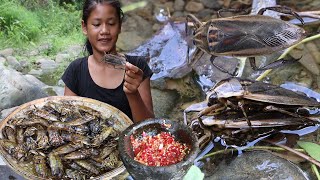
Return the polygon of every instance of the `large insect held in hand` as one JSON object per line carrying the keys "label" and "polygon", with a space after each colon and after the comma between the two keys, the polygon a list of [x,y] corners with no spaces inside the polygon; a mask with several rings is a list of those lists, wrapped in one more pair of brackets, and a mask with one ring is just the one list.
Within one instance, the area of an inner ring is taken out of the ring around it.
{"label": "large insect held in hand", "polygon": [[[192,58],[187,61],[192,67],[204,53],[212,54],[211,61],[212,63],[216,55],[217,56],[226,56],[249,57],[251,67],[255,70],[263,70],[275,68],[287,63],[293,63],[290,61],[281,59],[258,69],[255,63],[255,56],[265,55],[268,54],[285,49],[301,41],[305,36],[305,30],[297,26],[282,20],[262,15],[267,10],[271,10],[295,16],[298,19],[304,24],[303,19],[296,13],[289,8],[280,6],[268,7],[259,10],[258,15],[242,15],[223,18],[212,19],[204,23],[191,14],[187,15],[186,34],[189,30],[188,22],[193,22],[193,33],[192,40],[196,48],[196,50]],[[216,67],[224,72],[225,70],[221,67]],[[300,59],[296,59],[295,62]]]}

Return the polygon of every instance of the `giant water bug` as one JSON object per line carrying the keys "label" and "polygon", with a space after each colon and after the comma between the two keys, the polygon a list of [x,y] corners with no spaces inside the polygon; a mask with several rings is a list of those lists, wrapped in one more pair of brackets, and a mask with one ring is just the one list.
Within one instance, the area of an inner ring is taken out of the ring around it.
{"label": "giant water bug", "polygon": [[255,61],[255,57],[258,56],[270,54],[287,48],[301,41],[306,35],[305,31],[303,28],[282,20],[268,16],[264,16],[263,14],[266,10],[270,10],[287,14],[293,15],[304,24],[303,19],[298,14],[287,7],[277,6],[260,9],[257,15],[241,15],[229,17],[212,19],[204,23],[191,14],[187,15],[186,33],[189,34],[189,22],[193,22],[193,31],[192,40],[196,48],[192,58],[190,60],[188,54],[188,63],[192,66],[199,60],[204,53],[212,55],[210,59],[213,65],[222,71],[227,72],[221,67],[214,65],[213,61],[216,56],[225,56],[248,57],[250,62],[251,67],[255,70],[263,70],[276,68],[292,62],[296,62],[300,59],[288,60],[280,59],[263,67],[257,68]]}
{"label": "giant water bug", "polygon": [[308,116],[307,107],[312,108],[316,108],[320,107],[320,103],[316,100],[307,96],[304,94],[292,91],[273,84],[256,81],[242,79],[240,78],[232,77],[220,81],[212,88],[207,93],[207,98],[208,106],[199,112],[198,117],[211,114],[213,115],[222,113],[227,110],[238,111],[242,112],[247,121],[249,126],[251,126],[250,119],[246,118],[250,115],[261,112],[275,112],[285,114],[293,117],[302,118],[308,120],[315,120]]}

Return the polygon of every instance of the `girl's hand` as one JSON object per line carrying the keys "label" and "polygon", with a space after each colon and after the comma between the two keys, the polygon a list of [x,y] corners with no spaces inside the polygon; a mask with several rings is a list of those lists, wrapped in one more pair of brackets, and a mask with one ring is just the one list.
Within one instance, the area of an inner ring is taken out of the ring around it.
{"label": "girl's hand", "polygon": [[132,63],[127,62],[125,65],[125,68],[124,85],[123,89],[126,94],[129,94],[136,93],[143,79],[143,71],[139,68],[138,67],[131,64]]}

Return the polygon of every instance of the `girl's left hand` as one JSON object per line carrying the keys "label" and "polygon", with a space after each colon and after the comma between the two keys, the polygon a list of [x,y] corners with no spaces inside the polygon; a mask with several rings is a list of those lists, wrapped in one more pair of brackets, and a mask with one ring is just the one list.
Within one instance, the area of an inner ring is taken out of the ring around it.
{"label": "girl's left hand", "polygon": [[126,94],[130,94],[135,93],[138,91],[138,88],[142,82],[143,78],[143,71],[139,68],[136,66],[135,66],[128,62],[126,62],[125,67],[125,68],[124,85],[123,89]]}

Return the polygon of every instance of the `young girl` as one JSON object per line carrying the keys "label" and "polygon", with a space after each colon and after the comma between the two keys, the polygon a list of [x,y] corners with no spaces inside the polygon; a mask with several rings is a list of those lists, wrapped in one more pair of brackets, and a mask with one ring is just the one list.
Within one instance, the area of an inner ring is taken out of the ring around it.
{"label": "young girl", "polygon": [[109,104],[119,109],[131,118],[135,122],[154,117],[153,107],[150,86],[150,79],[152,72],[147,63],[145,58],[125,55],[127,61],[125,65],[125,69],[117,69],[110,65],[102,61],[104,55],[107,53],[117,54],[116,43],[121,30],[121,26],[123,18],[123,13],[120,7],[120,2],[117,0],[86,0],[84,3],[82,21],[82,28],[83,32],[87,37],[86,48],[90,56],[77,59],[69,65],[62,77],[65,84],[65,90],[64,95],[81,96],[95,99]]}

